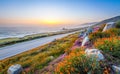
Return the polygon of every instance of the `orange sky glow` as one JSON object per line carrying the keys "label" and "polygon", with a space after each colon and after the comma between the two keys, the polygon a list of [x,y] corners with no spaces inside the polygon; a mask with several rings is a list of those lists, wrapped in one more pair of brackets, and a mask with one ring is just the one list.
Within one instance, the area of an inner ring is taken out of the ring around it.
{"label": "orange sky glow", "polygon": [[75,25],[93,22],[98,22],[105,19],[119,15],[120,15],[120,1],[118,0],[91,0],[93,1],[89,0],[0,0],[0,26],[8,25],[9,26],[16,25],[25,26],[29,26],[40,25],[38,26],[44,25],[51,26],[66,25]]}
{"label": "orange sky glow", "polygon": [[[43,20],[37,19],[0,19],[0,23],[3,24],[14,24],[18,25],[16,24],[22,25],[26,24],[27,25],[31,25],[29,24],[39,26],[40,25],[53,26],[61,25],[68,24],[73,24],[71,23],[76,24],[80,24],[75,22],[77,21],[69,20],[64,20],[50,19],[41,19]],[[80,25],[81,24],[86,22],[85,21],[81,21]]]}

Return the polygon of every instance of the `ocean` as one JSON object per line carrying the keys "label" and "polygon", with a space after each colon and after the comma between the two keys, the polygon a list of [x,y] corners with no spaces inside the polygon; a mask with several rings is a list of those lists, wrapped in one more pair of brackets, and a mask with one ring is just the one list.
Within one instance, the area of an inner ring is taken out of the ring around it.
{"label": "ocean", "polygon": [[69,25],[65,26],[66,25],[62,26],[64,25],[55,27],[54,26],[50,27],[46,26],[33,26],[25,27],[27,26],[23,27],[7,27],[9,26],[5,27],[1,27],[0,25],[0,39],[8,38],[17,37],[23,37],[27,35],[35,34],[39,33],[52,32],[60,31],[64,28],[70,29],[73,28],[77,28],[84,27],[89,25],[91,24],[82,24],[84,25],[79,25],[73,26],[75,25],[71,25],[67,26]]}
{"label": "ocean", "polygon": [[6,38],[17,37],[23,37],[27,35],[35,34],[39,33],[52,32],[60,31],[61,29],[62,28],[54,27],[55,28],[51,27],[0,27],[0,39]]}

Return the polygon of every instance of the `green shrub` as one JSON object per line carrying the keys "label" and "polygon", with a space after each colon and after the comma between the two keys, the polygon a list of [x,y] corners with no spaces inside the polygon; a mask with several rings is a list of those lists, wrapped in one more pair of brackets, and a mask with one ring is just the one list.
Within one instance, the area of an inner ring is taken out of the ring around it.
{"label": "green shrub", "polygon": [[89,35],[90,40],[93,42],[97,41],[96,40],[96,39],[101,38],[112,37],[116,36],[120,36],[120,29],[114,28],[112,28],[104,32],[101,32],[97,31],[99,32],[94,32]]}
{"label": "green shrub", "polygon": [[106,32],[93,32],[95,33],[91,33],[89,36],[90,40],[93,42],[98,38],[110,37],[112,35],[110,33]]}
{"label": "green shrub", "polygon": [[116,28],[120,28],[120,22],[119,20],[116,24]]}
{"label": "green shrub", "polygon": [[107,32],[114,36],[120,36],[120,29],[114,28],[112,28],[106,31]]}
{"label": "green shrub", "polygon": [[116,58],[120,59],[120,37],[109,37],[111,38],[107,38],[97,39],[97,40],[94,44],[95,47],[103,51],[104,52],[109,54]]}
{"label": "green shrub", "polygon": [[87,73],[94,74],[102,74],[103,72],[103,70],[100,66],[99,62],[97,61],[95,60],[97,59],[92,59],[87,57],[86,55],[85,57],[84,51],[79,49],[75,49],[77,50],[73,50],[70,54],[66,56],[62,62],[58,63],[58,64],[55,70],[55,74],[89,74]]}
{"label": "green shrub", "polygon": [[98,31],[102,32],[106,24],[102,24],[99,30]]}

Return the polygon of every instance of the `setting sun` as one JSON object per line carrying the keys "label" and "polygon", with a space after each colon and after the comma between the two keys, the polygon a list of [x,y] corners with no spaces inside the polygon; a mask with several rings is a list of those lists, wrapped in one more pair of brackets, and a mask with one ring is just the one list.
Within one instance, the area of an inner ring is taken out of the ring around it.
{"label": "setting sun", "polygon": [[58,22],[54,20],[44,20],[43,23],[46,24],[50,24],[50,25],[54,24],[58,24]]}
{"label": "setting sun", "polygon": [[41,24],[45,24],[50,26],[57,25],[63,23],[63,22],[58,20],[52,19],[44,19],[46,20],[41,20],[40,22]]}

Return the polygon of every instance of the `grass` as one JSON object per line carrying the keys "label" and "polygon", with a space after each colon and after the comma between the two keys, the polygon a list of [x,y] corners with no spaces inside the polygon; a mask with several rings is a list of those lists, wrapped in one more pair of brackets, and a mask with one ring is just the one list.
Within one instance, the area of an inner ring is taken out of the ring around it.
{"label": "grass", "polygon": [[120,36],[119,38],[120,34],[120,29],[116,28],[112,28],[104,32],[99,32],[101,31],[91,33],[89,36],[90,40],[94,43],[94,46],[98,49],[102,50],[103,52],[108,54],[114,57],[115,58],[120,59],[120,55],[119,57],[120,52],[119,54],[120,48],[119,50],[120,44]]}
{"label": "grass", "polygon": [[87,73],[92,74],[103,74],[103,70],[100,66],[99,62],[97,61],[95,60],[97,59],[91,59],[91,58],[86,56],[84,50],[82,49],[75,49],[77,50],[72,50],[69,55],[66,56],[63,61],[58,64],[55,70],[55,74],[89,74]]}
{"label": "grass", "polygon": [[74,50],[70,51],[70,52],[64,59],[64,60],[59,63],[58,64],[56,68],[55,67],[55,72],[53,73],[58,74],[110,74],[114,71],[111,68],[111,67],[110,63],[114,64],[118,64],[119,66],[120,60],[120,51],[119,53],[120,49],[120,29],[116,28],[112,28],[104,32],[102,32],[102,29],[104,25],[102,25],[102,26],[98,32],[94,32],[89,35],[90,39],[94,44],[94,47],[98,49],[104,51],[102,52],[105,57],[105,60],[104,61],[100,60],[102,61],[96,61],[96,59],[94,59],[85,55],[84,49],[79,49],[81,48]]}
{"label": "grass", "polygon": [[116,28],[120,28],[120,19],[116,24]]}
{"label": "grass", "polygon": [[89,36],[90,39],[93,43],[97,40],[95,39],[101,38],[105,38],[117,36],[120,36],[120,29],[114,28],[112,28],[104,32],[99,32],[101,31],[91,33]]}
{"label": "grass", "polygon": [[64,53],[66,49],[68,49],[72,46],[74,42],[77,38],[78,37],[78,33],[74,34],[72,34],[68,36],[61,39],[59,39],[55,41],[45,45],[35,48],[26,52],[24,52],[15,56],[5,59],[0,61],[0,74],[8,74],[6,73],[8,68],[9,67],[13,64],[21,64],[24,69],[25,74],[33,74],[36,70],[40,70],[41,69],[45,66],[49,64],[48,63],[54,59],[55,59],[59,56]]}
{"label": "grass", "polygon": [[105,38],[97,39],[95,43],[94,44],[95,47],[101,50],[106,53],[107,53],[116,58],[120,59],[120,55],[119,57],[120,53],[119,50],[120,52],[120,37],[111,37],[109,38]]}

